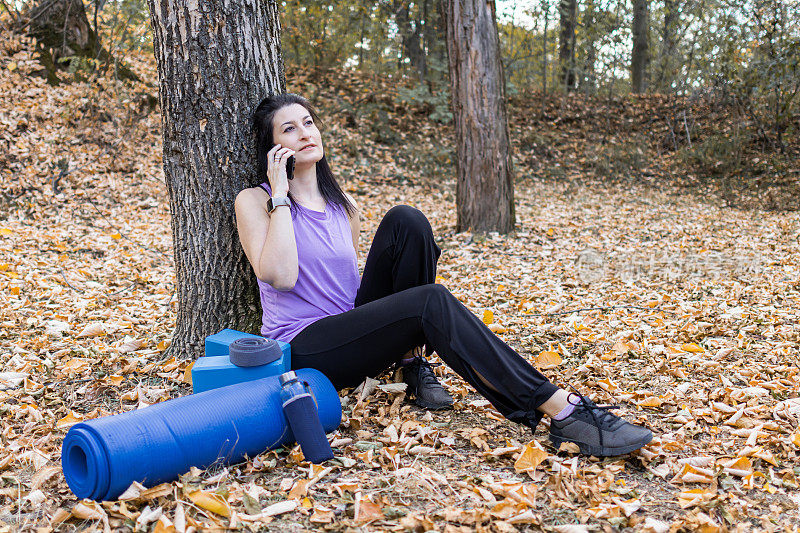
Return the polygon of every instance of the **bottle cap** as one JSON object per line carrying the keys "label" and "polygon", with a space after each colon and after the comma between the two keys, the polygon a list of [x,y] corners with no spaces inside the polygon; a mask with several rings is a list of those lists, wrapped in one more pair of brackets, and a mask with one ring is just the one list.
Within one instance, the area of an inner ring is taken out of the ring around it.
{"label": "bottle cap", "polygon": [[290,381],[298,379],[297,378],[297,374],[293,371],[289,371],[280,375],[279,378],[280,384],[283,385]]}

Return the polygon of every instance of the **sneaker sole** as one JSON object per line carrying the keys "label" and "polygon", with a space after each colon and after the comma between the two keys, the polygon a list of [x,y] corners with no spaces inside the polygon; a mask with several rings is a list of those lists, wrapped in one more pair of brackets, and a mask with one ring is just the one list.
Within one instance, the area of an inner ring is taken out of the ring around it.
{"label": "sneaker sole", "polygon": [[418,406],[425,409],[437,411],[442,410],[447,410],[452,408],[452,404],[436,404],[422,400],[418,398],[415,398],[414,403]]}
{"label": "sneaker sole", "polygon": [[571,442],[577,444],[582,454],[587,455],[593,455],[599,457],[610,457],[628,454],[639,449],[649,443],[653,437],[651,432],[647,437],[636,443],[627,446],[619,447],[609,447],[576,442],[549,434],[550,441],[558,448],[563,442]]}

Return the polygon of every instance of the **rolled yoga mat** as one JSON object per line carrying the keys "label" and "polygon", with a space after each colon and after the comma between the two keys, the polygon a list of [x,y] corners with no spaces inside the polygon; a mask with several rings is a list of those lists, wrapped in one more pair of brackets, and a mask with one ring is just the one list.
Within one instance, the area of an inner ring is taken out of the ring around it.
{"label": "rolled yoga mat", "polygon": [[[98,500],[114,500],[136,480],[148,487],[176,479],[192,467],[206,468],[215,463],[234,463],[291,442],[295,440],[282,409],[278,375],[266,378],[235,384],[167,401],[134,411],[87,421],[72,426],[65,438],[62,447],[62,468],[69,487],[77,497]],[[321,372],[313,369],[296,370],[298,377],[307,382],[316,399],[321,423],[327,433],[339,427],[342,413],[339,396],[332,384]]]}

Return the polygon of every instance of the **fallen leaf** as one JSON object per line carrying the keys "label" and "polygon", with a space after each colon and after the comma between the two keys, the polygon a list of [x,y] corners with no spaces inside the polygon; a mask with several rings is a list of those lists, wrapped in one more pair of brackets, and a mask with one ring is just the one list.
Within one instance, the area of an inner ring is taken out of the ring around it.
{"label": "fallen leaf", "polygon": [[534,365],[541,369],[547,369],[552,368],[561,364],[562,360],[561,356],[555,351],[543,351],[535,358]]}
{"label": "fallen leaf", "polygon": [[357,523],[362,525],[376,520],[380,520],[384,518],[383,512],[379,503],[375,503],[366,497],[357,497],[355,503],[355,508],[354,521]]}
{"label": "fallen leaf", "polygon": [[197,490],[187,495],[188,498],[195,504],[204,509],[225,517],[230,517],[231,510],[226,500],[218,494],[202,490]]}
{"label": "fallen leaf", "polygon": [[524,446],[522,452],[513,465],[517,473],[527,472],[530,473],[538,467],[549,455],[537,441],[533,441]]}
{"label": "fallen leaf", "polygon": [[106,331],[102,323],[96,322],[87,325],[75,336],[78,338],[86,338],[100,336],[106,334]]}

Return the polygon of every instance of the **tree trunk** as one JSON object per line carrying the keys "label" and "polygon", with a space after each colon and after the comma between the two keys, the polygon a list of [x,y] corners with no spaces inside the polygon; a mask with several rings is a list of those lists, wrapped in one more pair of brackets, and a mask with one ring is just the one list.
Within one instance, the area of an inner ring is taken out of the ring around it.
{"label": "tree trunk", "polygon": [[672,58],[676,42],[676,27],[678,16],[678,9],[676,5],[676,0],[664,0],[664,23],[662,31],[662,38],[659,62],[658,89],[665,91],[670,90],[674,81],[673,62]]}
{"label": "tree trunk", "polygon": [[567,91],[574,89],[576,84],[576,80],[574,64],[574,54],[575,32],[577,13],[577,0],[560,0],[559,5],[560,23],[559,46],[559,63],[561,70],[561,81]]}
{"label": "tree trunk", "polygon": [[[409,7],[409,3],[404,0],[395,0],[393,7],[395,17],[395,21],[401,38],[403,54],[410,60],[411,65],[416,72],[418,78],[422,83],[425,79],[425,52],[422,47],[421,26],[418,18],[416,25],[412,24],[411,14]],[[403,58],[398,58],[398,70],[403,71]]]}
{"label": "tree trunk", "polygon": [[[542,71],[543,95],[546,96],[548,91],[547,79],[548,73],[548,27],[550,7],[549,0],[544,0],[543,4],[544,6],[544,30],[542,36],[543,41],[542,46]],[[542,101],[542,115],[544,112],[544,98]]]}
{"label": "tree trunk", "polygon": [[631,69],[632,91],[635,93],[641,93],[645,92],[647,85],[647,75],[649,60],[649,9],[648,0],[634,0],[633,9],[633,46],[631,60]]}
{"label": "tree trunk", "polygon": [[495,5],[493,1],[471,0],[444,0],[453,113],[457,146],[457,231],[471,230],[478,232],[495,231],[507,233],[513,230],[515,222],[513,173],[504,90],[504,77],[501,65],[499,37],[495,17]]}
{"label": "tree trunk", "polygon": [[256,281],[237,237],[233,207],[237,193],[255,181],[255,151],[251,126],[252,113],[259,101],[269,94],[283,91],[285,84],[280,47],[280,28],[276,0],[204,1],[201,8],[194,0],[148,0],[153,28],[154,48],[158,66],[162,115],[164,168],[170,202],[179,310],[171,349],[175,356],[192,358],[202,355],[204,337],[226,327],[256,333],[260,320]]}
{"label": "tree trunk", "polygon": [[57,68],[69,57],[80,57],[100,62],[106,65],[115,64],[117,76],[123,79],[139,79],[136,75],[125,66],[116,62],[109,52],[102,47],[95,29],[90,24],[82,0],[38,0],[27,14],[30,22],[29,34],[36,38],[39,60],[47,71],[48,82],[52,84],[58,83]]}
{"label": "tree trunk", "polygon": [[596,42],[598,33],[596,26],[596,8],[594,4],[594,0],[587,0],[585,5],[584,24],[584,32],[585,54],[583,70],[583,83],[586,94],[593,94],[596,87],[596,76],[595,65],[597,58],[597,46]]}

